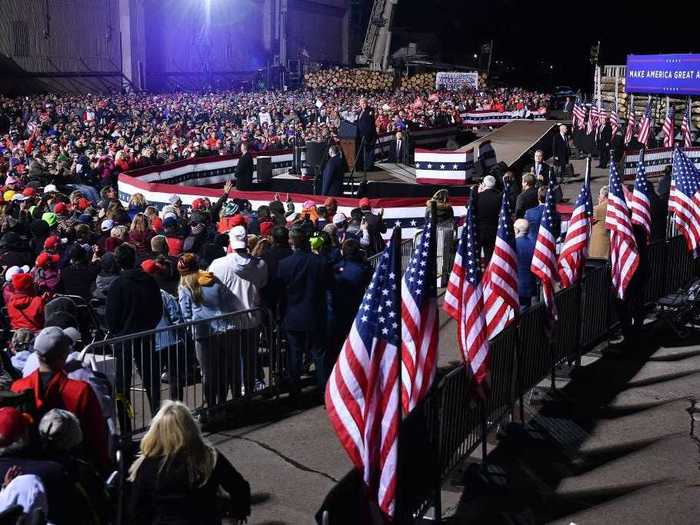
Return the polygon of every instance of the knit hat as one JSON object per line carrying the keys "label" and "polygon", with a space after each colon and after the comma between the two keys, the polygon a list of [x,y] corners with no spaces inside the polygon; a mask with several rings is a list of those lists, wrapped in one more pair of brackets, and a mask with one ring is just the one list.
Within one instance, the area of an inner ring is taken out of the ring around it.
{"label": "knit hat", "polygon": [[35,266],[39,268],[45,268],[51,265],[56,265],[60,260],[60,256],[57,254],[50,254],[46,252],[41,252],[35,261]]}
{"label": "knit hat", "polygon": [[47,223],[50,227],[54,226],[57,222],[57,218],[55,213],[51,212],[47,212],[42,215],[42,220]]}
{"label": "knit hat", "polygon": [[58,202],[54,207],[54,213],[58,215],[64,215],[68,213],[68,208],[66,204],[62,202]]}
{"label": "knit hat", "polygon": [[189,253],[185,253],[178,259],[177,266],[178,272],[182,275],[187,275],[199,271],[197,257],[193,254]]}
{"label": "knit hat", "polygon": [[267,236],[271,235],[272,230],[274,227],[274,223],[271,221],[267,221],[259,224],[259,228],[261,236]]}
{"label": "knit hat", "polygon": [[30,267],[27,265],[21,266],[23,267],[17,266],[13,266],[7,269],[5,274],[5,278],[6,282],[11,282],[14,276],[20,274],[27,273],[30,271]]}
{"label": "knit hat", "polygon": [[20,412],[15,407],[2,407],[0,410],[0,447],[6,447],[16,442],[22,436],[32,423],[31,418],[27,415]]}
{"label": "knit hat", "polygon": [[336,213],[333,218],[332,222],[336,225],[342,224],[347,221],[347,216],[343,213]]}
{"label": "knit hat", "polygon": [[72,343],[70,337],[66,335],[62,329],[56,326],[50,326],[41,330],[34,340],[34,350],[41,356],[46,355],[51,352],[58,350],[63,350],[64,352],[68,352]]}
{"label": "knit hat", "polygon": [[102,221],[100,228],[101,232],[107,232],[111,230],[114,226],[114,222],[110,219],[105,219],[107,220]]}
{"label": "knit hat", "polygon": [[59,409],[52,409],[45,414],[39,422],[38,431],[41,439],[52,451],[57,452],[69,451],[75,448],[83,442],[83,435],[79,421],[76,416],[67,410]]}
{"label": "knit hat", "polygon": [[23,292],[31,290],[34,284],[34,281],[30,273],[17,273],[11,278],[11,282],[13,287],[16,292]]}
{"label": "knit hat", "polygon": [[169,228],[173,228],[177,226],[177,220],[172,217],[168,217],[163,220],[163,227],[167,229]]}
{"label": "knit hat", "polygon": [[239,207],[235,202],[231,201],[227,201],[224,205],[222,211],[223,216],[228,217],[235,215],[239,211]]}
{"label": "knit hat", "polygon": [[167,240],[165,236],[161,235],[155,235],[151,240],[151,251],[158,253],[163,253],[168,251]]}
{"label": "knit hat", "polygon": [[245,227],[241,226],[234,226],[229,232],[229,237],[230,245],[233,250],[241,249],[245,249],[247,246],[247,233]]}
{"label": "knit hat", "polygon": [[58,248],[61,243],[61,239],[57,236],[53,235],[47,238],[44,242],[44,249],[47,250],[54,250]]}

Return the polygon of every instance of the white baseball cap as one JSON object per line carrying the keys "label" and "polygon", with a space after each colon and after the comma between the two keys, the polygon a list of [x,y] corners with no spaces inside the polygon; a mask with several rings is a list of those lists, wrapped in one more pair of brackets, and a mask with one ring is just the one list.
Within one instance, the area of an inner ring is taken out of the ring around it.
{"label": "white baseball cap", "polygon": [[245,227],[239,225],[232,228],[229,232],[229,236],[230,244],[231,248],[235,250],[239,249],[243,249],[247,248],[247,233]]}
{"label": "white baseball cap", "polygon": [[54,192],[54,193],[58,192],[58,189],[56,185],[52,184],[49,184],[45,186],[43,192],[46,193],[50,193]]}
{"label": "white baseball cap", "polygon": [[23,267],[17,266],[13,266],[7,269],[5,276],[6,282],[10,282],[15,275],[23,273],[29,273],[30,269],[28,265],[21,266]]}

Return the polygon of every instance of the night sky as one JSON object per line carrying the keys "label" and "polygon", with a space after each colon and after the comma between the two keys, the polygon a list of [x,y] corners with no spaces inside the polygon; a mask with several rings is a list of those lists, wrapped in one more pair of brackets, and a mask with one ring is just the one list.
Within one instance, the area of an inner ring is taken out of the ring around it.
{"label": "night sky", "polygon": [[696,28],[690,27],[695,18],[687,9],[683,10],[670,3],[672,11],[668,12],[651,8],[649,4],[625,2],[618,0],[591,0],[575,4],[581,7],[576,14],[571,12],[574,3],[564,1],[488,0],[476,2],[461,0],[400,0],[393,27],[406,29],[407,33],[430,33],[437,40],[441,57],[446,62],[468,64],[481,43],[494,39],[494,59],[509,63],[515,68],[503,75],[504,81],[539,87],[562,83],[590,91],[592,80],[592,67],[589,62],[590,46],[601,39],[600,64],[624,64],[627,54],[686,52],[700,52]]}

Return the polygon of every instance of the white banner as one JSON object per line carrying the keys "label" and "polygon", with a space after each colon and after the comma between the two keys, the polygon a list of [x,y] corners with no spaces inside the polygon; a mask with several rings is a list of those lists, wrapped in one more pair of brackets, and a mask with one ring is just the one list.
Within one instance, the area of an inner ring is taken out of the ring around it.
{"label": "white banner", "polygon": [[479,85],[479,76],[478,72],[438,72],[436,75],[436,89],[440,89],[457,90],[467,88],[474,89],[478,89]]}

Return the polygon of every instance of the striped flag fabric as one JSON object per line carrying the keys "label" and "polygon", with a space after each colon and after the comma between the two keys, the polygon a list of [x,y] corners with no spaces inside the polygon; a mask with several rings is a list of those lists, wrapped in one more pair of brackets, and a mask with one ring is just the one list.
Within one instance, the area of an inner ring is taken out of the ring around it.
{"label": "striped flag fabric", "polygon": [[550,319],[557,320],[557,313],[554,298],[554,289],[558,274],[557,269],[556,238],[554,234],[554,220],[555,212],[554,187],[553,180],[550,178],[545,199],[544,208],[534,249],[530,270],[539,280],[541,284],[545,303],[547,307]]}
{"label": "striped flag fabric", "polygon": [[629,210],[624,197],[622,182],[614,162],[609,167],[609,190],[605,223],[606,229],[610,230],[610,253],[612,282],[619,299],[624,299],[627,287],[639,264],[639,254],[632,228]]}
{"label": "striped flag fabric", "polygon": [[405,413],[410,412],[420,400],[424,398],[431,386],[435,375],[437,359],[438,337],[438,327],[436,273],[436,243],[434,221],[427,221],[424,227],[418,243],[414,250],[401,282],[402,301],[401,305],[402,337],[401,355],[402,359],[402,405]]}
{"label": "striped flag fabric", "polygon": [[669,200],[669,213],[673,214],[675,223],[685,238],[688,251],[696,254],[700,253],[700,197],[698,193],[700,186],[700,172],[691,159],[678,147],[674,152],[672,166],[672,182]]}
{"label": "striped flag fabric", "polygon": [[558,261],[558,271],[562,288],[566,288],[575,284],[580,281],[585,263],[590,236],[591,226],[591,218],[593,214],[593,209],[590,186],[591,157],[588,157],[584,182],[577,198],[569,223]]}
{"label": "striped flag fabric", "polygon": [[646,107],[646,109],[639,126],[638,141],[645,147],[647,146],[649,137],[651,133],[652,126],[651,99]]}
{"label": "striped flag fabric", "polygon": [[466,213],[465,221],[448,284],[443,309],[457,322],[457,340],[463,360],[474,380],[477,392],[483,397],[487,396],[488,388],[491,357],[490,357],[484,310],[483,291],[481,279],[480,253],[475,216],[476,193],[473,189]]}
{"label": "striped flag fabric", "polygon": [[385,516],[390,518],[394,515],[396,495],[398,436],[401,413],[399,388],[400,360],[400,300],[397,292],[400,276],[400,229],[396,228],[389,244],[382,255],[344,345],[334,366],[326,388],[325,398],[328,415],[333,428],[355,467],[361,472],[369,493]]}
{"label": "striped flag fabric", "polygon": [[688,100],[681,125],[681,131],[683,146],[684,148],[688,148],[692,147],[691,120],[690,112],[692,103],[690,99]]}
{"label": "striped flag fabric", "polygon": [[663,125],[662,132],[664,137],[663,144],[664,147],[671,148],[674,146],[674,131],[675,109],[669,105]]}
{"label": "striped flag fabric", "polygon": [[635,113],[633,109],[631,109],[627,120],[625,132],[624,143],[626,145],[630,144],[634,135],[636,127],[636,117]]}
{"label": "striped flag fabric", "polygon": [[620,123],[619,116],[617,110],[618,109],[612,109],[610,115],[610,122],[612,130],[612,136],[614,137],[617,133],[620,128]]}
{"label": "striped flag fabric", "polygon": [[577,96],[573,109],[572,114],[573,120],[572,124],[575,129],[583,129],[585,126],[586,109]]}
{"label": "striped flag fabric", "polygon": [[586,133],[589,134],[593,133],[598,127],[598,123],[599,109],[595,100],[591,105],[589,113],[588,123],[587,124]]}
{"label": "striped flag fabric", "polygon": [[648,244],[651,239],[651,214],[650,193],[651,189],[646,177],[644,162],[644,149],[640,150],[635,179],[634,188],[629,201],[631,212],[631,222],[640,226],[644,229]]}
{"label": "striped flag fabric", "polygon": [[514,318],[519,309],[518,283],[517,272],[517,259],[512,218],[509,202],[509,182],[504,188],[494,251],[483,276],[485,312],[487,327],[487,335],[490,340],[506,327]]}
{"label": "striped flag fabric", "polygon": [[599,112],[598,121],[598,129],[600,129],[605,126],[606,121],[609,117],[607,109],[603,108],[600,108]]}

